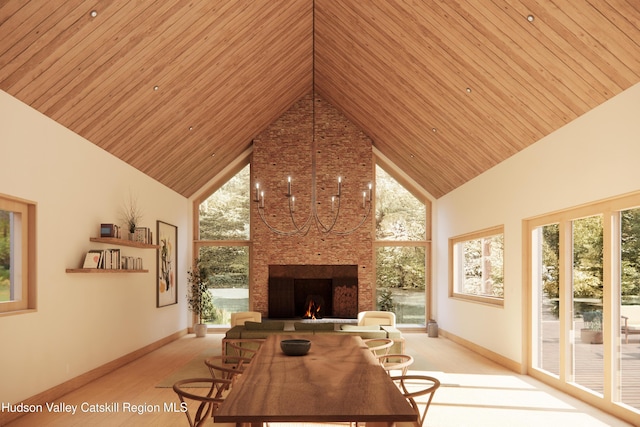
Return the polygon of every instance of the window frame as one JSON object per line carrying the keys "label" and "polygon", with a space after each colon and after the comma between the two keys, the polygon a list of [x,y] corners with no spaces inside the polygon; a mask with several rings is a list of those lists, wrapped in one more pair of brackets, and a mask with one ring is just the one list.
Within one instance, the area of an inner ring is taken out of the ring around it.
{"label": "window frame", "polygon": [[[474,240],[501,235],[502,235],[504,245],[504,224],[456,236],[449,239],[449,298],[490,305],[504,307],[505,298],[504,291],[502,297],[470,294],[457,291],[457,285],[460,280],[459,273],[461,268],[455,268],[459,258],[457,254],[456,246],[462,243]],[[502,255],[503,263],[503,280],[504,278],[504,268],[506,251],[503,247]],[[503,283],[503,286],[507,285]]]}
{"label": "window frame", "polygon": [[6,301],[0,302],[0,316],[13,315],[27,312],[36,309],[36,203],[4,194],[0,194],[0,209],[20,214],[20,228],[16,237],[18,241],[14,243],[19,251],[20,265],[20,280],[19,284],[13,286],[20,286],[21,296],[19,300]]}
{"label": "window frame", "polygon": [[[377,264],[377,252],[378,248],[391,247],[424,247],[425,255],[425,315],[424,324],[402,324],[404,328],[415,326],[420,327],[426,327],[427,320],[433,318],[434,312],[432,305],[431,281],[432,273],[431,255],[432,247],[432,202],[429,196],[399,168],[380,153],[374,149],[373,175],[374,177],[374,204],[377,193],[377,182],[376,165],[382,169],[418,200],[425,205],[425,235],[423,240],[379,240],[375,238],[376,234],[375,221],[372,225],[373,245],[372,253],[374,269]],[[376,269],[374,273],[376,279],[378,273]],[[374,292],[378,291],[374,287]],[[377,294],[375,299],[377,302]]]}
{"label": "window frame", "polygon": [[[248,247],[249,261],[249,290],[251,282],[251,268],[252,248],[253,246],[251,232],[248,239],[244,240],[233,239],[227,240],[217,240],[201,239],[200,234],[200,227],[199,206],[237,174],[248,165],[251,167],[251,158],[252,148],[250,148],[229,165],[211,181],[211,185],[201,192],[199,196],[194,198],[192,202],[193,249],[192,256],[192,263],[199,257],[201,248],[210,247],[232,247],[237,246],[244,247]],[[228,327],[228,324],[208,324],[208,328],[223,328]],[[249,307],[252,307],[252,298],[251,291],[249,291]],[[194,314],[192,317],[193,324],[197,323],[197,319]],[[250,190],[247,196],[250,197]],[[251,170],[249,175],[252,176]]]}

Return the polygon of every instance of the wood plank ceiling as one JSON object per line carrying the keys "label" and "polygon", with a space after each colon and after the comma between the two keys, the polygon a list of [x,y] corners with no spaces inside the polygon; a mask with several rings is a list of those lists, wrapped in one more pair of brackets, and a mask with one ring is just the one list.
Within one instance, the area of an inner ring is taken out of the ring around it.
{"label": "wood plank ceiling", "polygon": [[426,0],[422,1],[300,0],[183,0],[163,1],[93,0],[40,1],[0,0],[0,89],[13,96],[188,198],[252,144],[251,139],[315,86],[318,93],[333,104],[372,138],[375,146],[436,198],[445,194],[640,81],[640,3],[636,0]]}

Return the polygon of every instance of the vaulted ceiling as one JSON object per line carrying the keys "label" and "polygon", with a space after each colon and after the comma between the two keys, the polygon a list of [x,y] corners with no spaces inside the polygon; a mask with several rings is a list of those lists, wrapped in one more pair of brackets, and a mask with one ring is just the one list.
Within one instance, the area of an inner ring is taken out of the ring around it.
{"label": "vaulted ceiling", "polygon": [[640,81],[640,3],[636,0],[387,0],[177,0],[169,1],[85,0],[46,1],[0,0],[0,88],[8,93],[188,198],[250,146],[252,138],[313,88],[370,136],[376,148],[434,196],[438,198]]}

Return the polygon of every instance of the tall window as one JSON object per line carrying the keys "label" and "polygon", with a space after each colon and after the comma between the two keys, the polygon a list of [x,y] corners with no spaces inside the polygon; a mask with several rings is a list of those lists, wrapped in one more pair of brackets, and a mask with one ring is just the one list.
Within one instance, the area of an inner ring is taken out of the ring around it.
{"label": "tall window", "polygon": [[0,195],[0,313],[15,312],[35,307],[35,204],[6,196]]}
{"label": "tall window", "polygon": [[503,266],[504,247],[503,226],[493,228],[460,236],[450,239],[449,246],[451,268],[449,293],[451,297],[461,298],[481,302],[499,305],[503,304],[504,293]]}
{"label": "tall window", "polygon": [[548,215],[528,221],[531,295],[531,374],[556,381],[578,397],[595,396],[601,399],[602,407],[609,407],[613,403],[618,411],[629,411],[640,415],[640,402],[635,372],[640,368],[640,359],[636,358],[640,334],[625,334],[625,319],[640,318],[640,207],[640,194],[635,194]]}
{"label": "tall window", "polygon": [[250,196],[250,169],[248,165],[198,205],[198,225],[199,235],[195,245],[197,257],[209,275],[210,291],[212,295],[212,307],[207,311],[205,321],[210,324],[229,324],[231,312],[247,311],[249,307],[249,241],[250,231],[249,222]]}
{"label": "tall window", "polygon": [[427,233],[427,205],[417,198],[380,167],[376,166],[376,257],[377,309],[396,312],[397,323],[408,325],[424,325],[426,321],[426,296],[428,244]]}

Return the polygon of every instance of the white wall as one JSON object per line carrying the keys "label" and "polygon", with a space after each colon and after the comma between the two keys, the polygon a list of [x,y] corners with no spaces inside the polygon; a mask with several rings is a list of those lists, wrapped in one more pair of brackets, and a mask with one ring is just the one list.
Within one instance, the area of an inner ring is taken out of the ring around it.
{"label": "white wall", "polygon": [[[531,217],[634,191],[640,190],[640,85],[636,85],[505,161],[461,187],[439,199],[435,204],[436,222],[434,241],[434,268],[437,308],[436,317],[441,328],[519,363],[524,363],[523,350],[523,335],[526,325],[522,310],[526,297],[523,276],[523,261],[522,220]],[[448,295],[448,238],[493,226],[505,224],[505,305],[501,308],[450,299]]]}
{"label": "white wall", "polygon": [[[187,327],[187,313],[184,295],[188,265],[188,200],[0,90],[0,152],[2,156],[0,171],[0,193],[37,202],[37,312],[0,317],[0,402],[18,402]],[[143,214],[142,225],[155,231],[157,219],[178,226],[178,305],[156,309],[156,250],[121,247],[122,254],[142,257],[149,273],[89,274],[68,274],[64,268],[79,268],[86,250],[109,246],[89,242],[89,237],[99,236],[99,223],[104,222],[119,222],[121,211],[130,194],[134,195]]]}

